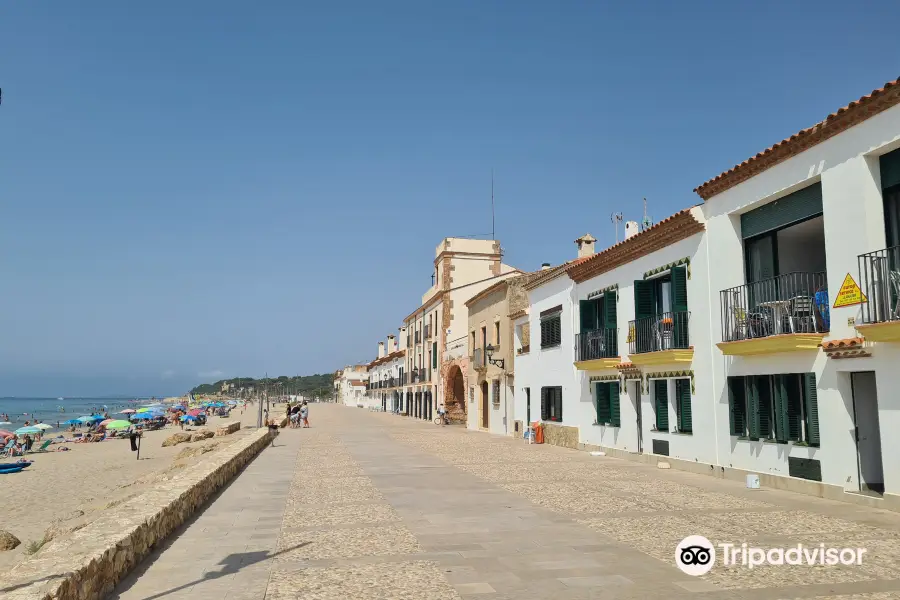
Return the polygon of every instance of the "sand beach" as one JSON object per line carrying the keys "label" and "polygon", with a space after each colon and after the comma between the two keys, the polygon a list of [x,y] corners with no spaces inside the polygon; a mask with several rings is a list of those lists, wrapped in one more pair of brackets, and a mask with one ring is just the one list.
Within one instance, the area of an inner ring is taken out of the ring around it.
{"label": "sand beach", "polygon": [[[134,497],[150,487],[162,484],[175,474],[196,464],[222,448],[240,439],[256,425],[256,406],[251,404],[246,410],[236,407],[228,417],[211,417],[205,427],[185,427],[185,431],[214,428],[225,423],[241,420],[242,430],[237,434],[163,448],[162,441],[182,428],[170,425],[161,430],[146,432],[141,442],[140,461],[131,450],[128,439],[112,439],[96,443],[67,443],[68,452],[53,451],[26,455],[35,463],[20,473],[0,475],[0,530],[7,530],[21,540],[22,544],[13,551],[0,552],[0,572],[8,570],[24,557],[30,541],[42,541],[48,528],[67,529],[86,526],[104,510]],[[49,450],[55,450],[59,444],[52,444]],[[54,429],[45,439],[57,434]]]}

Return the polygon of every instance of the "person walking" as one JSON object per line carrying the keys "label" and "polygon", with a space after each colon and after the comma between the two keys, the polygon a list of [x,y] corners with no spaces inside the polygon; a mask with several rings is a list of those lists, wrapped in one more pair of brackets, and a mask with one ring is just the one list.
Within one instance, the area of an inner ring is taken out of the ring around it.
{"label": "person walking", "polygon": [[438,409],[438,413],[440,418],[441,424],[443,427],[446,423],[446,411],[444,403],[442,402],[439,407]]}
{"label": "person walking", "polygon": [[309,428],[309,422],[308,418],[309,408],[306,400],[304,400],[301,406],[300,417],[303,423],[303,428]]}

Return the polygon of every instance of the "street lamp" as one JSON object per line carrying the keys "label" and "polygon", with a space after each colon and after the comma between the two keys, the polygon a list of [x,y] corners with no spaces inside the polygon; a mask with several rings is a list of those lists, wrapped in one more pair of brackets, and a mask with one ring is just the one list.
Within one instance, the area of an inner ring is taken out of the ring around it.
{"label": "street lamp", "polygon": [[505,367],[505,359],[500,359],[494,360],[492,357],[496,349],[492,345],[488,344],[485,348],[485,352],[489,363],[502,369],[506,368]]}

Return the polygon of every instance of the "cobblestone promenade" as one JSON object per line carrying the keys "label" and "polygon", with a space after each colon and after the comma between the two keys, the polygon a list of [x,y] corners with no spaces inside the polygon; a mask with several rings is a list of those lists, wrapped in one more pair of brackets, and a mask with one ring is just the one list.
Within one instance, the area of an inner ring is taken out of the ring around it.
{"label": "cobblestone promenade", "polygon": [[[228,599],[306,600],[581,599],[782,599],[900,600],[900,515],[773,490],[747,490],[740,484],[542,445],[526,445],[521,441],[341,406],[312,405],[310,430],[286,430],[219,496],[117,589],[113,597],[125,600]],[[862,566],[823,566],[715,567],[704,577],[687,576],[674,566],[675,546],[687,535],[703,535],[715,543],[731,542],[769,548],[803,544],[867,548]]]}

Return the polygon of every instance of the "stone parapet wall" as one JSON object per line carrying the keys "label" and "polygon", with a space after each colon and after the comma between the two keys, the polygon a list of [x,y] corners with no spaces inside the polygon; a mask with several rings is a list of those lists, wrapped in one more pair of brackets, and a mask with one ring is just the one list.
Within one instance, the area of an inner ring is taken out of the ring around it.
{"label": "stone parapet wall", "polygon": [[543,422],[542,425],[544,443],[557,446],[573,449],[579,449],[579,431],[577,427],[566,426]]}
{"label": "stone parapet wall", "polygon": [[111,592],[117,583],[170,534],[184,522],[271,442],[273,434],[267,429],[261,429],[215,453],[209,458],[167,482],[107,511],[89,526],[72,533],[52,540],[34,555],[0,576],[0,596],[5,600],[99,600]]}
{"label": "stone parapet wall", "polygon": [[241,426],[241,421],[234,421],[217,427],[215,435],[218,436],[223,436],[231,434],[236,432],[240,430]]}

